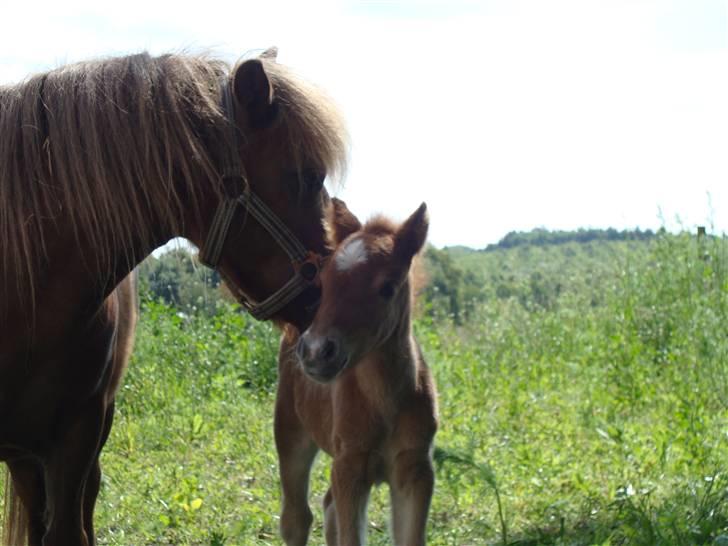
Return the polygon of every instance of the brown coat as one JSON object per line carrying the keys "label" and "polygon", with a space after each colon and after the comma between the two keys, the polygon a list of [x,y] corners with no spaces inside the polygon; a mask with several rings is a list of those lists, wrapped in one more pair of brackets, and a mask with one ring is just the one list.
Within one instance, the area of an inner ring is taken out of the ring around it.
{"label": "brown coat", "polygon": [[[310,328],[301,337],[291,328],[283,334],[279,357],[279,381],[275,418],[275,430],[283,492],[282,535],[288,546],[305,545],[312,518],[307,502],[309,469],[319,448],[333,457],[332,485],[324,501],[327,544],[353,546],[365,542],[367,498],[373,484],[385,482],[391,487],[393,539],[397,545],[417,546],[425,543],[425,525],[434,483],[431,451],[437,424],[437,407],[434,381],[411,330],[410,310],[412,303],[410,272],[412,257],[421,249],[426,231],[426,217],[422,208],[400,228],[380,218],[362,227],[349,219],[349,229],[342,232],[341,221],[335,241],[339,246],[322,276],[322,304]],[[399,254],[400,240],[409,245],[404,255]],[[419,230],[413,245],[408,239],[414,230]],[[335,202],[340,215],[343,203]],[[366,313],[360,310],[366,301]]]}

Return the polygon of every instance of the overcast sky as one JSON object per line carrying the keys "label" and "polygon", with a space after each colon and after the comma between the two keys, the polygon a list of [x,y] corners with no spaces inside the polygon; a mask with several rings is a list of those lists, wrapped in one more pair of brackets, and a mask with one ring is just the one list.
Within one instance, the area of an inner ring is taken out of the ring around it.
{"label": "overcast sky", "polygon": [[211,51],[231,62],[248,51],[278,45],[279,59],[324,88],[338,101],[348,121],[353,143],[350,175],[340,195],[361,218],[380,210],[401,219],[426,200],[431,210],[431,241],[438,246],[460,244],[479,247],[498,240],[509,231],[535,228],[572,229],[580,227],[659,228],[663,219],[674,229],[677,215],[688,228],[713,220],[717,232],[728,231],[728,0],[559,0],[315,2],[179,2],[138,1],[112,2],[66,0],[62,2],[3,2],[0,19],[0,83],[17,81],[32,73],[90,57],[141,51]]}

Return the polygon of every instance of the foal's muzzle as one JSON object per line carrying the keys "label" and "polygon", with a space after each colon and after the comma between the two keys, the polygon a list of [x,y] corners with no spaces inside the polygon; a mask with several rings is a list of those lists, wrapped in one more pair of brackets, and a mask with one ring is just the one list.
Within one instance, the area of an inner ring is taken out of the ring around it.
{"label": "foal's muzzle", "polygon": [[341,348],[341,344],[335,336],[320,336],[312,335],[308,330],[299,338],[296,348],[296,353],[305,373],[314,380],[324,383],[332,381],[348,364],[348,360]]}

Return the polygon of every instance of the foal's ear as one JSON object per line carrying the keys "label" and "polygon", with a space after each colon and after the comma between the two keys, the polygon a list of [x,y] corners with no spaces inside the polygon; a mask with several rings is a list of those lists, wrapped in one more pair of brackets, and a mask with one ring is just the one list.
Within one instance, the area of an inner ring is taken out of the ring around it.
{"label": "foal's ear", "polygon": [[362,226],[360,222],[354,214],[349,211],[345,202],[337,198],[332,198],[331,202],[332,204],[327,215],[326,224],[327,235],[331,246],[336,247],[350,235],[360,230]]}
{"label": "foal's ear", "polygon": [[412,259],[423,247],[427,237],[429,222],[429,218],[426,204],[423,202],[420,206],[400,227],[395,234],[394,243],[394,252],[397,257],[408,264]]}
{"label": "foal's ear", "polygon": [[263,62],[258,59],[250,59],[239,65],[234,74],[233,88],[236,99],[242,107],[242,111],[245,116],[246,125],[253,129],[263,128],[271,123],[275,115],[275,110],[273,98],[273,87],[265,70]]}

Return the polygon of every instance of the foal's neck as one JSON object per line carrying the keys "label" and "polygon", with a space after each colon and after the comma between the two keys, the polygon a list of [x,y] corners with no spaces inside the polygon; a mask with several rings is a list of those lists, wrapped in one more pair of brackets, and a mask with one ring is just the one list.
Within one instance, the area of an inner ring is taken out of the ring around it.
{"label": "foal's neck", "polygon": [[371,361],[375,366],[376,372],[391,385],[396,385],[401,388],[409,385],[416,381],[418,365],[417,351],[412,331],[410,302],[408,294],[408,301],[403,304],[407,308],[403,308],[396,326],[383,343],[365,355],[364,359]]}

